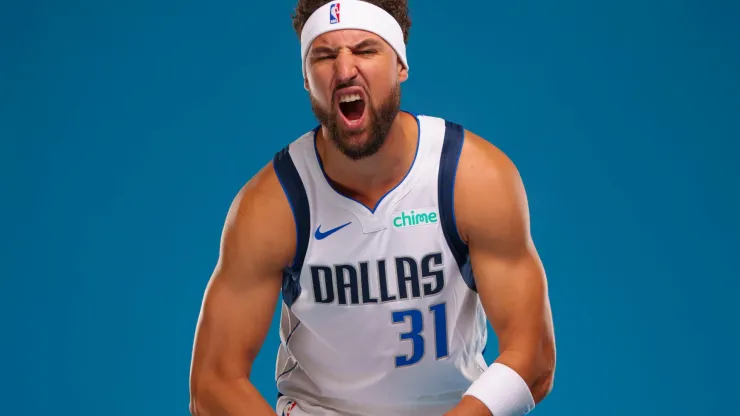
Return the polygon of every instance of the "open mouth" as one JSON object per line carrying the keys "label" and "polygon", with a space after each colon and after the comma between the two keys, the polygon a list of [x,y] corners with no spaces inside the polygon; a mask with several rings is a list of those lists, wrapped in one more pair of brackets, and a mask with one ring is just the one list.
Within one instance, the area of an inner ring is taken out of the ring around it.
{"label": "open mouth", "polygon": [[358,93],[353,93],[340,96],[338,108],[343,117],[350,126],[353,126],[361,121],[365,113],[366,104],[362,96]]}

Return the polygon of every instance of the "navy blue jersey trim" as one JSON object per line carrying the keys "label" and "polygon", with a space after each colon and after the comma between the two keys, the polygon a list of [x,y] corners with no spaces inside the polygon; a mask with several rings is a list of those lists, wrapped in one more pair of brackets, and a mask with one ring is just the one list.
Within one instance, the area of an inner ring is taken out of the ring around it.
{"label": "navy blue jersey trim", "polygon": [[297,360],[295,363],[290,369],[286,370],[279,375],[276,379],[276,383],[278,381],[284,376],[290,373],[297,368],[298,364]]}
{"label": "navy blue jersey trim", "polygon": [[477,292],[469,257],[469,249],[460,236],[456,224],[454,206],[454,190],[458,165],[464,140],[464,127],[446,120],[444,141],[442,149],[438,177],[438,196],[439,210],[443,233],[465,282],[470,289]]}
{"label": "navy blue jersey trim", "polygon": [[294,258],[290,266],[286,267],[283,272],[282,292],[284,301],[289,309],[301,293],[300,280],[300,275],[307,250],[310,236],[310,214],[308,198],[305,188],[289,152],[289,147],[285,147],[273,157],[273,165],[274,169],[291,207],[296,228],[296,249]]}
{"label": "navy blue jersey trim", "polygon": [[[290,355],[296,362],[294,366],[280,374],[276,379],[276,384],[280,378],[289,373],[293,371],[297,366],[298,362],[296,358],[292,356],[288,348],[289,342],[291,338],[297,329],[302,325],[300,321],[295,325],[286,338],[284,346],[286,353]],[[282,392],[281,394],[278,390],[278,400],[282,396]]]}

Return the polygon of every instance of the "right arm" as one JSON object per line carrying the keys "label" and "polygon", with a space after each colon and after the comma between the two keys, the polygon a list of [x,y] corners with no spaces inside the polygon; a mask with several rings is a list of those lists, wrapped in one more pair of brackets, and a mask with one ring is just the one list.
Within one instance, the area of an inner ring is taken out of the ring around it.
{"label": "right arm", "polygon": [[190,384],[190,411],[195,416],[275,416],[274,407],[265,400],[249,380],[251,366],[263,343],[271,323],[281,289],[283,268],[289,264],[294,254],[296,234],[291,209],[271,164],[254,177],[237,195],[228,213],[222,235],[219,259],[206,289],[196,330],[191,367]]}

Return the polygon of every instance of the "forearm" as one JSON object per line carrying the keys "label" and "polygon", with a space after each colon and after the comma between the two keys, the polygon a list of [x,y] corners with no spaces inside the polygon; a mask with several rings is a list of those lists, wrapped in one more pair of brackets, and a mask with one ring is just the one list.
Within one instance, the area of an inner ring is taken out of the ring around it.
{"label": "forearm", "polygon": [[544,343],[544,345],[536,351],[525,353],[513,350],[506,350],[502,352],[495,362],[503,364],[517,372],[526,382],[530,390],[535,403],[538,404],[548,395],[551,389],[553,380],[555,361],[554,348],[548,343]]}
{"label": "forearm", "polygon": [[[541,372],[537,357],[533,354],[528,354],[513,350],[504,350],[495,360],[494,362],[505,365],[515,371],[526,383],[531,391],[535,382],[540,378],[539,376]],[[534,397],[536,403],[538,401],[536,397]]]}
{"label": "forearm", "polygon": [[[470,396],[463,396],[460,402],[449,412],[443,416],[494,416],[488,408],[481,401],[474,397]],[[531,371],[531,360],[528,360],[526,356],[513,351],[503,351],[494,362],[505,365],[518,373],[528,384],[527,379]],[[493,395],[497,392],[491,392]]]}
{"label": "forearm", "polygon": [[198,388],[192,390],[190,408],[192,416],[272,416],[276,414],[274,409],[262,396],[250,381],[246,378],[231,381],[211,380],[200,383]]}
{"label": "forearm", "polygon": [[[547,354],[526,354],[516,351],[504,350],[494,362],[505,366],[516,373],[513,377],[517,378],[521,384],[519,398],[530,394],[535,403],[539,403],[550,391],[552,384],[553,366],[546,364],[550,361]],[[458,405],[443,416],[492,416],[490,409],[482,402],[475,397],[464,395]],[[507,390],[511,384],[499,384],[501,390],[494,388],[490,390],[490,395],[505,397],[509,396],[512,392]]]}
{"label": "forearm", "polygon": [[531,351],[527,353],[514,350],[504,350],[494,362],[505,365],[515,371],[526,383],[529,389],[535,404],[539,404],[547,395],[551,389],[553,379],[554,365],[554,353],[550,347],[546,346],[536,351]]}

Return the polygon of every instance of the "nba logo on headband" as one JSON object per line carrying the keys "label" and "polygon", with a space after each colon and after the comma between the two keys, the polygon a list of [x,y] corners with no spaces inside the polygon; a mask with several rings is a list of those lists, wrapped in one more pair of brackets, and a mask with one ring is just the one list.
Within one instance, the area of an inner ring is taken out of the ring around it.
{"label": "nba logo on headband", "polygon": [[[362,30],[376,34],[391,46],[396,52],[404,67],[408,69],[405,40],[403,30],[395,18],[385,10],[366,1],[358,0],[331,0],[313,12],[306,22],[300,34],[301,42],[301,68],[305,79],[307,56],[313,42],[318,37],[329,32],[341,30]],[[343,7],[344,20],[340,19],[340,3]]]}
{"label": "nba logo on headband", "polygon": [[340,22],[340,3],[335,3],[330,6],[330,24],[336,24]]}

